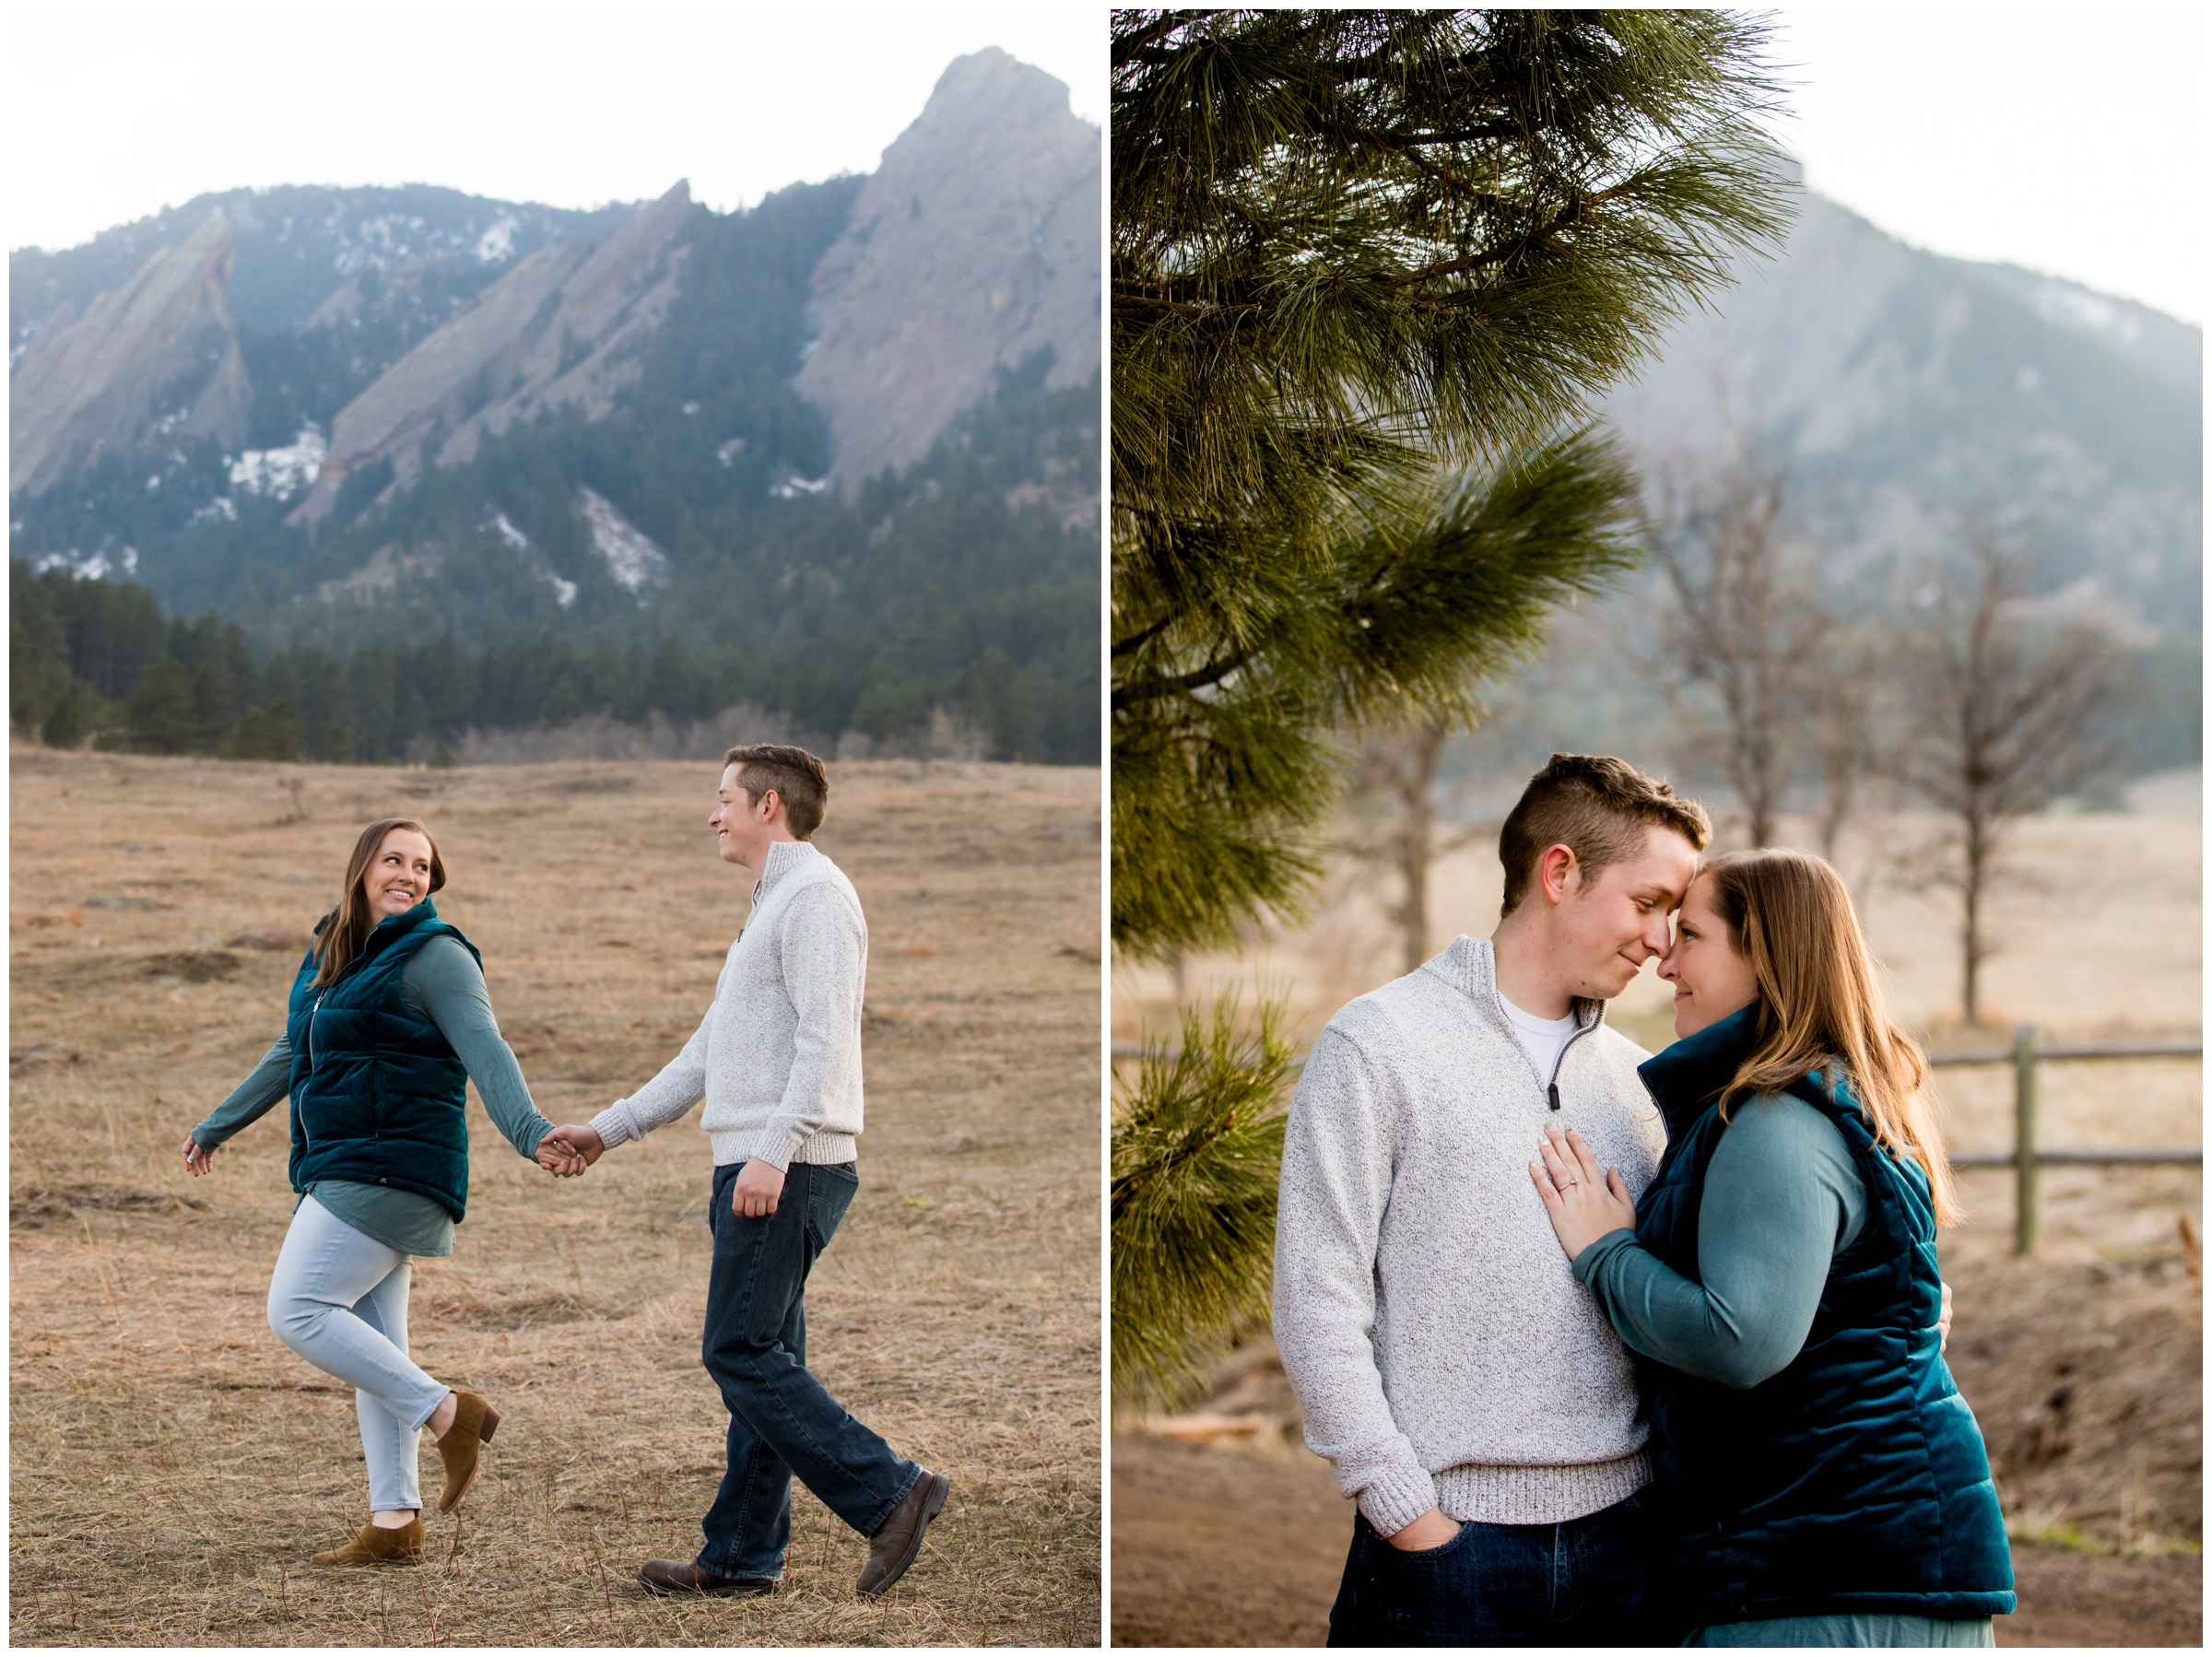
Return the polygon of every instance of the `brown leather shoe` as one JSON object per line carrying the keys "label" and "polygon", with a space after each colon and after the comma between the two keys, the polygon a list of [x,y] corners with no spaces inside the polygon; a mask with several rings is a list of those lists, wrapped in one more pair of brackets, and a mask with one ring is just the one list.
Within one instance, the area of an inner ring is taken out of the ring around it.
{"label": "brown leather shoe", "polygon": [[636,1576],[648,1590],[664,1594],[689,1593],[723,1597],[750,1597],[773,1593],[780,1584],[773,1579],[722,1578],[694,1564],[655,1558],[648,1560]]}
{"label": "brown leather shoe", "polygon": [[500,1417],[481,1394],[455,1390],[456,1410],[454,1420],[444,1436],[435,1442],[445,1470],[445,1485],[438,1505],[440,1513],[448,1513],[457,1507],[476,1478],[480,1464],[479,1445],[490,1440]]}
{"label": "brown leather shoe", "polygon": [[924,1471],[900,1504],[871,1540],[869,1557],[855,1585],[861,1595],[874,1597],[882,1594],[903,1575],[919,1553],[929,1523],[941,1510],[950,1491],[947,1476]]}
{"label": "brown leather shoe", "polygon": [[402,1527],[380,1527],[371,1522],[346,1547],[312,1556],[312,1563],[318,1566],[365,1567],[391,1563],[412,1563],[419,1558],[425,1545],[424,1528],[418,1516]]}

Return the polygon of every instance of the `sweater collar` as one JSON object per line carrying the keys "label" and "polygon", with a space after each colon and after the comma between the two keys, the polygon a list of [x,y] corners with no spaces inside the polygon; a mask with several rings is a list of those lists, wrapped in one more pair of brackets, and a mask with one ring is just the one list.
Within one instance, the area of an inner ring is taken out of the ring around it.
{"label": "sweater collar", "polygon": [[822,855],[809,841],[774,841],[770,846],[764,867],[754,887],[752,900],[757,905],[803,864]]}
{"label": "sweater collar", "polygon": [[[1461,934],[1441,954],[1427,964],[1473,1001],[1480,1015],[1500,1030],[1511,1035],[1512,1030],[1496,979],[1494,945],[1491,940]],[[1597,999],[1575,998],[1571,1004],[1579,1037],[1604,1021],[1606,1004]]]}
{"label": "sweater collar", "polygon": [[1672,1044],[1639,1066],[1639,1073],[1665,1117],[1670,1139],[1678,1136],[1715,1100],[1756,1045],[1759,1003],[1754,1003]]}

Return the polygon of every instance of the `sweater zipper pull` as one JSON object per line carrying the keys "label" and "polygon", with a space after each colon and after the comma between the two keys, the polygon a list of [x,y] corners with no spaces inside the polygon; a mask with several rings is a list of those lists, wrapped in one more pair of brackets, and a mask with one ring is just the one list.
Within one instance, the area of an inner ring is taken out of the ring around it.
{"label": "sweater zipper pull", "polygon": [[1547,1084],[1547,1092],[1549,1110],[1555,1112],[1559,1111],[1561,1108],[1557,1081]]}

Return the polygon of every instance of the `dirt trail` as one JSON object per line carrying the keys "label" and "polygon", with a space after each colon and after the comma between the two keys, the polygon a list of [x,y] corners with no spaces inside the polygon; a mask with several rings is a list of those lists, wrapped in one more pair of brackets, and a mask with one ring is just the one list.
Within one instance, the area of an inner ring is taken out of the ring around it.
{"label": "dirt trail", "polygon": [[[1299,1461],[1194,1448],[1149,1435],[1123,1433],[1114,1436],[1112,1462],[1113,1644],[1168,1646],[1319,1646],[1326,1641],[1327,1617],[1349,1540],[1350,1514],[1325,1463],[1309,1455]],[[2202,1643],[2202,1566],[2197,1557],[2119,1558],[2017,1545],[2013,1553],[2021,1610],[1996,1622],[2001,1646],[2196,1646]]]}

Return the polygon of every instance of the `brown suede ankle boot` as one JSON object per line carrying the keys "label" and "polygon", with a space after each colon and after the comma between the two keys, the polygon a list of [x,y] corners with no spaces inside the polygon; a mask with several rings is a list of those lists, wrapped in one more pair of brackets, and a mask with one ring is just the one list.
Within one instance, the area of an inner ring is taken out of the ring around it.
{"label": "brown suede ankle boot", "polygon": [[382,1527],[371,1522],[346,1547],[312,1556],[312,1563],[318,1566],[365,1567],[391,1563],[412,1563],[418,1559],[426,1544],[424,1528],[418,1515],[402,1527]]}
{"label": "brown suede ankle boot", "polygon": [[445,1486],[439,1503],[440,1513],[450,1513],[459,1505],[479,1470],[479,1446],[491,1439],[500,1417],[481,1394],[455,1390],[456,1412],[453,1425],[435,1443],[445,1471]]}

